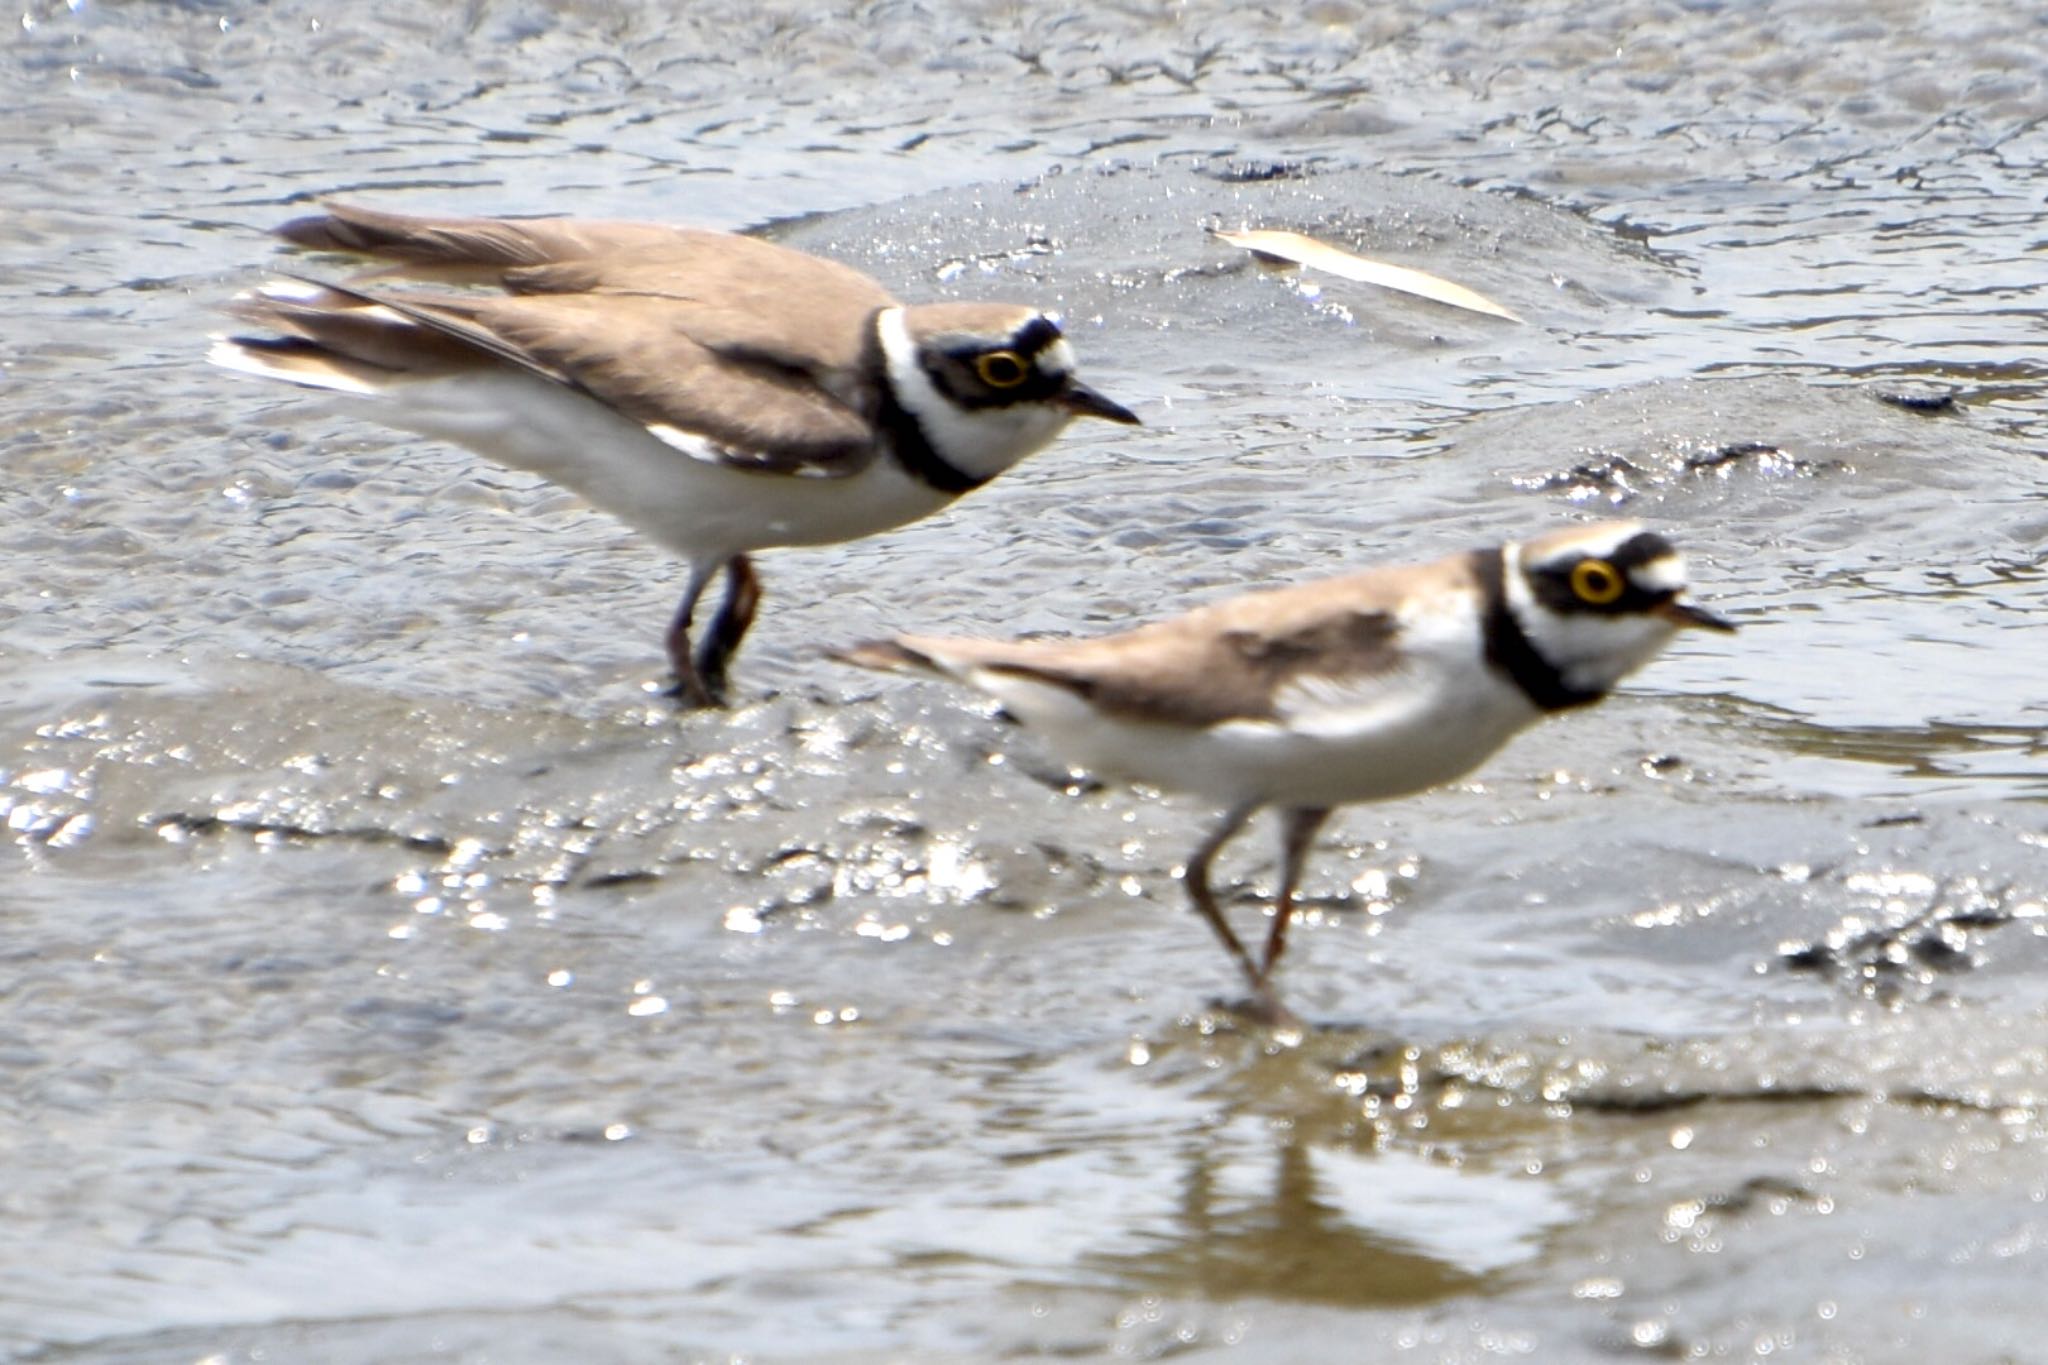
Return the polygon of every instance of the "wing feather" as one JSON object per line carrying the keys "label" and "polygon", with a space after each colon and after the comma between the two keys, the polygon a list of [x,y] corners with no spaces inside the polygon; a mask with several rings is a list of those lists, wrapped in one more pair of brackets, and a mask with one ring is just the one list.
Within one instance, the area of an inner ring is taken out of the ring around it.
{"label": "wing feather", "polygon": [[[476,355],[585,392],[654,430],[660,439],[692,457],[764,472],[846,476],[864,468],[879,453],[860,376],[875,364],[872,316],[895,302],[877,283],[851,268],[755,238],[658,224],[560,219],[428,218],[335,204],[326,213],[289,222],[279,233],[299,247],[371,257],[384,267],[374,277],[496,284],[505,294],[454,294],[306,283],[298,288],[316,299],[265,296],[240,311],[355,360],[400,370],[408,348],[420,362],[411,377],[447,372],[451,340]],[[389,325],[391,313],[412,324],[412,337]]]}
{"label": "wing feather", "polygon": [[1238,721],[1275,722],[1291,719],[1290,709],[1335,690],[1396,689],[1405,668],[1401,625],[1381,572],[1252,594],[1125,633],[1077,641],[1038,640],[1009,642],[902,637],[900,646],[956,674],[1011,675],[1064,688],[1105,713],[1200,728]]}

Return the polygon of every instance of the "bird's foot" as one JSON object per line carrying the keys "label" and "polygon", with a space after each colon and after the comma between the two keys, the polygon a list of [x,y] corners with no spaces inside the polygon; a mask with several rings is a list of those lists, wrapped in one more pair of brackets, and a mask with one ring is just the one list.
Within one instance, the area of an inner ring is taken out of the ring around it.
{"label": "bird's foot", "polygon": [[1258,988],[1253,995],[1234,1000],[1219,1000],[1212,1003],[1214,1007],[1266,1032],[1270,1038],[1286,1046],[1298,1044],[1307,1031],[1307,1027],[1277,996],[1270,988]]}
{"label": "bird's foot", "polygon": [[675,702],[679,710],[720,709],[726,704],[722,688],[713,689],[694,671],[685,676],[680,676],[669,686],[661,691],[661,695]]}

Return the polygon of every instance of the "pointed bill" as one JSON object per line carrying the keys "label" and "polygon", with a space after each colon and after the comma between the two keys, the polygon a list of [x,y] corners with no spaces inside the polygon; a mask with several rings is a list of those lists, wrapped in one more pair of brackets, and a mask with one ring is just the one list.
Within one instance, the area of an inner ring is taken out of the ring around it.
{"label": "pointed bill", "polygon": [[1386,288],[1519,323],[1525,321],[1513,311],[1468,288],[1421,271],[1375,261],[1299,233],[1279,230],[1254,229],[1237,231],[1217,231],[1213,235],[1227,243],[1258,253],[1320,270],[1345,278]]}
{"label": "pointed bill", "polygon": [[1078,416],[1090,416],[1121,424],[1142,425],[1141,419],[1133,412],[1080,381],[1070,379],[1053,402]]}
{"label": "pointed bill", "polygon": [[1724,633],[1735,633],[1738,628],[1734,622],[1702,606],[1675,597],[1654,609],[1657,614],[1678,628],[1698,628]]}

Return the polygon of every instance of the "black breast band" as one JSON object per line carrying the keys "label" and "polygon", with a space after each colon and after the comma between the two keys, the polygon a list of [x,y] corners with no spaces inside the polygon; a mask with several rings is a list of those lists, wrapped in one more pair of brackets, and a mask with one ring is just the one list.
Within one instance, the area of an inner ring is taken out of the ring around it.
{"label": "black breast band", "polygon": [[1510,605],[1505,584],[1507,548],[1474,551],[1473,566],[1482,590],[1484,655],[1487,662],[1510,678],[1537,707],[1545,711],[1560,711],[1600,700],[1603,692],[1573,687],[1558,669],[1541,654],[1520,625]]}
{"label": "black breast band", "polygon": [[876,423],[889,443],[895,459],[914,478],[941,493],[956,497],[985,485],[990,479],[973,475],[945,459],[932,444],[917,416],[902,405],[896,394],[886,351],[879,336],[879,311],[869,321],[869,343],[872,366],[880,397]]}

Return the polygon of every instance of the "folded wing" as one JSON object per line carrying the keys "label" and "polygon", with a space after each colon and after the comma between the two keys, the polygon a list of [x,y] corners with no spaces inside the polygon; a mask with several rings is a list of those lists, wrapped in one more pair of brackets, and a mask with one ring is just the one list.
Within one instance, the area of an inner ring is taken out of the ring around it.
{"label": "folded wing", "polygon": [[[349,285],[285,282],[242,299],[238,315],[282,335],[232,338],[241,367],[302,383],[360,392],[450,374],[464,365],[503,364],[588,393],[646,426],[655,436],[694,458],[775,472],[841,476],[862,469],[876,454],[862,390],[850,381],[872,341],[871,314],[895,301],[858,271],[752,238],[654,224],[552,219],[520,220],[420,218],[336,205],[326,213],[288,223],[280,234],[301,247],[369,257],[381,266],[368,279],[490,284],[507,293],[400,292],[363,282]],[[819,318],[859,320],[853,325],[820,325]]]}

